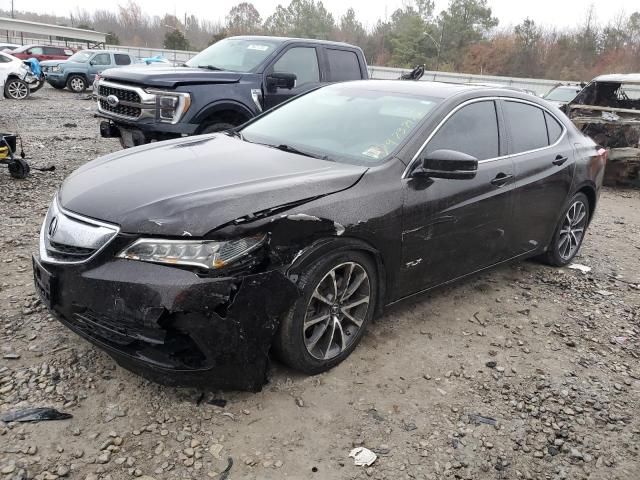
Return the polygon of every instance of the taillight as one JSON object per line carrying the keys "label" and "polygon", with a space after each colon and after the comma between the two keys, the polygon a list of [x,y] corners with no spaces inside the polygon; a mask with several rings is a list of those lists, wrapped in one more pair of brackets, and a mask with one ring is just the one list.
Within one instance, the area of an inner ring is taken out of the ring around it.
{"label": "taillight", "polygon": [[608,160],[609,153],[607,149],[601,147],[601,148],[598,149],[597,153],[603,160],[606,163]]}

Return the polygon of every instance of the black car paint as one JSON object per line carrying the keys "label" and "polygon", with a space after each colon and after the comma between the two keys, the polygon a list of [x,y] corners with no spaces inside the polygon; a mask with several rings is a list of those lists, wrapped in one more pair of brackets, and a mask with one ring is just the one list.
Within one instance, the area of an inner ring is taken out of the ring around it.
{"label": "black car paint", "polygon": [[[163,140],[200,133],[208,124],[221,115],[227,116],[233,114],[238,125],[291,98],[309,91],[329,82],[330,71],[324,48],[334,48],[352,52],[357,56],[362,80],[368,78],[367,64],[362,49],[348,44],[309,39],[246,36],[241,38],[261,40],[266,39],[272,42],[277,42],[277,48],[250,72],[234,72],[210,70],[203,68],[177,67],[128,67],[104,71],[101,75],[104,80],[120,84],[148,88],[164,89],[175,92],[190,93],[192,103],[190,108],[177,124],[159,122],[152,118],[134,120],[123,118],[115,118],[101,113],[97,114],[109,120],[113,128],[101,128],[101,134],[109,136],[120,136],[119,130],[124,129],[137,133],[141,143],[147,143],[153,140]],[[272,71],[272,65],[289,49],[295,47],[315,47],[318,55],[320,82],[300,85],[290,90],[279,88],[274,91],[267,89],[266,78]],[[258,89],[263,93],[263,108],[258,108],[251,95],[251,89]]]}
{"label": "black car paint", "polygon": [[[605,168],[593,142],[575,129],[566,117],[543,101],[509,91],[467,87],[431,86],[447,97],[387,162],[365,168],[310,159],[219,134],[168,142],[112,155],[88,164],[64,182],[59,196],[62,207],[79,214],[120,223],[123,233],[95,258],[80,266],[44,264],[56,279],[58,289],[53,296],[54,310],[71,329],[106,349],[121,364],[165,384],[259,390],[266,379],[269,349],[280,318],[300,293],[295,282],[305,267],[324,255],[342,248],[366,251],[375,259],[379,279],[378,312],[386,305],[506,261],[540,254],[547,248],[565,202],[576,191],[585,191],[594,209]],[[529,173],[517,165],[525,160],[509,155],[510,141],[506,125],[501,123],[503,159],[481,164],[474,180],[454,180],[413,176],[423,143],[457,105],[480,98],[500,100],[504,97],[519,99],[552,111],[566,128],[565,144],[549,147],[535,156],[533,162],[551,163],[557,152],[573,150],[575,161],[553,168],[542,166]],[[207,273],[114,258],[115,254],[141,234],[171,237],[192,234],[213,239],[230,239],[259,232],[267,234],[267,244],[248,259],[222,272]],[[243,183],[232,169],[225,172],[228,178],[214,179],[211,184],[228,185],[229,198],[199,178],[202,169],[210,176],[218,161],[223,168],[231,151],[239,172],[245,161],[247,181]],[[293,187],[285,181],[255,182],[264,172],[255,158],[299,169],[291,177]],[[141,158],[127,165],[142,164],[141,180],[124,188],[117,185],[122,162],[133,155]],[[194,360],[169,343],[179,328],[202,358]],[[189,158],[180,169],[169,168],[159,177],[146,157],[154,159]],[[514,179],[496,187],[490,180],[505,170],[515,172]],[[530,228],[531,216],[552,222],[545,229]],[[128,346],[120,345],[111,337],[114,323]],[[177,194],[189,177],[197,184],[182,195]],[[105,177],[111,195],[103,195]],[[406,90],[426,88],[406,83]],[[516,211],[529,216],[514,221]],[[392,88],[380,81],[376,88]],[[144,181],[145,173],[152,175],[151,181]],[[155,358],[158,349],[165,355]]]}

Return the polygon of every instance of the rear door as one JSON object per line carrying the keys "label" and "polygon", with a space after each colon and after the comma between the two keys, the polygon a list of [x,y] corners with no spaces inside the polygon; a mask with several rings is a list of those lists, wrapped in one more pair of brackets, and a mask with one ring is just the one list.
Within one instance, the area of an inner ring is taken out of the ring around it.
{"label": "rear door", "polygon": [[498,120],[500,115],[495,99],[484,99],[462,105],[438,128],[417,158],[439,149],[454,150],[474,156],[479,162],[476,178],[465,180],[415,177],[406,179],[403,218],[401,280],[399,295],[407,295],[454,279],[508,259],[512,255],[509,247],[511,232],[513,188],[513,167],[511,159],[502,155],[507,151],[503,131]]}
{"label": "rear door", "polygon": [[509,152],[513,158],[516,180],[516,192],[514,200],[514,246],[516,254],[523,254],[547,245],[551,238],[560,214],[571,188],[575,166],[574,150],[569,140],[565,127],[551,112],[535,104],[515,99],[503,99],[502,104],[509,136]]}
{"label": "rear door", "polygon": [[[273,107],[286,100],[316,87],[323,81],[321,74],[320,64],[318,50],[315,46],[301,45],[292,45],[282,52],[272,65],[266,69],[264,85],[265,85],[265,110]],[[290,89],[274,87],[269,89],[267,77],[273,72],[282,73],[290,73],[295,74],[297,79],[294,88]]]}

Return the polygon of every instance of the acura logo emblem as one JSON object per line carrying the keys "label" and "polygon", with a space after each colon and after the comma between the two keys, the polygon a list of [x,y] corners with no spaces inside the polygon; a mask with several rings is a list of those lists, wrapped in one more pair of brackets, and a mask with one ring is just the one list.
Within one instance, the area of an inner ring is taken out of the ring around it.
{"label": "acura logo emblem", "polygon": [[53,237],[55,234],[57,230],[58,224],[58,217],[54,216],[51,220],[48,227],[48,234],[49,238]]}
{"label": "acura logo emblem", "polygon": [[112,107],[116,107],[119,103],[119,98],[115,95],[108,95],[106,99],[108,105]]}

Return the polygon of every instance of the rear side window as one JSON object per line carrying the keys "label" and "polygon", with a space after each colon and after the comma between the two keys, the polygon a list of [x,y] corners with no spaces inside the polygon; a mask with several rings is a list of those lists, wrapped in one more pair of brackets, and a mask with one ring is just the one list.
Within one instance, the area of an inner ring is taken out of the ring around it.
{"label": "rear side window", "polygon": [[319,70],[316,49],[313,47],[295,47],[288,50],[274,65],[273,72],[288,73],[292,73],[296,75],[296,85],[299,86],[308,83],[319,81]]}
{"label": "rear side window", "polygon": [[0,55],[0,63],[7,63],[11,62],[11,60],[10,58],[3,55]]}
{"label": "rear side window", "polygon": [[47,55],[62,55],[62,49],[61,49],[54,47],[43,47],[44,54]]}
{"label": "rear side window", "polygon": [[499,157],[499,134],[496,110],[494,101],[480,101],[465,106],[452,115],[434,136],[428,144],[425,153],[430,153],[440,149],[455,150],[472,156],[480,160]]}
{"label": "rear side window", "polygon": [[507,121],[510,127],[514,154],[525,152],[548,146],[549,142],[544,114],[544,110],[529,104],[510,101],[505,101],[504,104]]}
{"label": "rear side window", "polygon": [[546,122],[547,126],[549,143],[550,145],[555,143],[560,137],[563,131],[562,125],[551,115],[547,112],[544,112]]}
{"label": "rear side window", "polygon": [[115,62],[116,65],[130,65],[131,63],[131,59],[128,55],[122,54],[114,54]]}
{"label": "rear side window", "polygon": [[352,80],[357,80],[362,78],[359,61],[357,55],[351,51],[332,49],[326,49],[327,56],[331,78],[331,81],[336,82]]}

